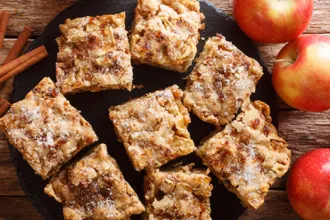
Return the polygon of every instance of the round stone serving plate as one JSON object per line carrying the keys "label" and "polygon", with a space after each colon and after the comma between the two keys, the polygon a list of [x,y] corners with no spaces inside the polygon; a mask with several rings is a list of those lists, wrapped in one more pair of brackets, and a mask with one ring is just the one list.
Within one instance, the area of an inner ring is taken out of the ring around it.
{"label": "round stone serving plate", "polygon": [[[110,90],[93,93],[86,92],[67,97],[73,106],[80,110],[87,121],[91,123],[99,138],[99,143],[107,143],[109,154],[116,159],[126,179],[136,191],[143,202],[143,178],[144,172],[135,171],[122,145],[118,142],[111,122],[108,117],[108,107],[120,104],[133,98],[175,84],[183,88],[185,84],[184,78],[190,73],[193,67],[191,67],[187,73],[183,74],[145,65],[134,66],[134,84],[145,86],[141,89],[136,89],[131,92],[120,90]],[[126,26],[129,31],[131,27],[137,0],[82,0],[58,14],[49,24],[42,35],[31,44],[29,51],[43,44],[45,45],[50,55],[44,60],[16,77],[14,83],[14,90],[11,101],[16,102],[24,98],[27,93],[45,76],[50,76],[55,82],[55,65],[58,48],[54,38],[60,36],[59,24],[63,24],[66,18],[75,18],[89,15],[91,16],[117,13],[126,11]],[[48,183],[34,173],[22,156],[14,147],[10,145],[10,152],[16,168],[17,174],[23,189],[37,210],[47,219],[63,219],[62,212],[62,206],[43,192],[43,188]],[[219,32],[246,54],[263,64],[258,51],[253,42],[242,33],[236,23],[227,15],[208,2],[200,0],[201,10],[205,16],[205,30],[201,32],[202,39],[206,39]],[[236,219],[243,213],[245,209],[236,195],[227,191],[212,174],[214,188],[211,199],[212,219]],[[271,83],[271,76],[264,65],[264,75],[257,85],[256,93],[252,96],[252,100],[262,100],[271,106],[275,126],[277,115],[276,113],[275,96]],[[203,122],[192,114],[192,122],[189,126],[189,130],[194,141],[197,146],[201,139],[214,130],[213,126]],[[179,162],[183,164],[195,163],[197,167],[203,167],[199,158],[193,154],[171,161],[170,164],[175,164]],[[198,47],[200,53],[206,40],[200,40]],[[82,155],[92,147],[87,147],[76,156]],[[131,219],[139,219],[141,216],[135,216]]]}

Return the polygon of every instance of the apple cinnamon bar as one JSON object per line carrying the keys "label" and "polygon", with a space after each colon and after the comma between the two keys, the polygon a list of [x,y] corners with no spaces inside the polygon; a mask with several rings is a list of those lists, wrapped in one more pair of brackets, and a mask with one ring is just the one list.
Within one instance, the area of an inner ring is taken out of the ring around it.
{"label": "apple cinnamon bar", "polygon": [[275,127],[271,124],[270,109],[268,105],[260,101],[255,101],[244,107],[242,113],[239,114],[236,119],[226,126],[224,130],[217,133],[200,146],[197,152],[204,162],[210,169],[226,187],[229,191],[234,192],[243,202],[247,206],[256,209],[260,207],[263,203],[270,186],[274,183],[275,179],[283,176],[289,168],[291,153],[285,140],[279,137]]}
{"label": "apple cinnamon bar", "polygon": [[108,155],[106,144],[100,144],[92,149],[88,154],[78,161],[69,165],[50,180],[49,184],[44,189],[45,193],[52,197],[59,202],[63,204],[63,214],[65,219],[109,219],[116,220],[129,219],[132,214],[139,214],[145,210],[136,193],[125,179],[115,159]]}
{"label": "apple cinnamon bar", "polygon": [[201,220],[211,220],[210,212],[211,214],[210,200],[211,192],[213,187],[211,183],[211,179],[207,174],[206,170],[193,169],[189,166],[185,166],[183,167],[178,167],[172,170],[162,171],[156,170],[148,171],[144,181],[145,188],[146,210],[144,217],[147,220],[158,220],[169,219],[184,220],[188,219]]}
{"label": "apple cinnamon bar", "polygon": [[132,29],[131,40],[131,48],[132,58],[135,63],[142,63],[180,72],[186,72],[191,64],[197,52],[197,46],[200,36],[199,31],[205,28],[203,23],[204,16],[200,11],[200,6],[198,0],[139,0],[135,12],[135,16]]}
{"label": "apple cinnamon bar", "polygon": [[154,168],[159,167],[171,160],[181,156],[186,155],[192,152],[196,149],[193,141],[190,137],[187,127],[190,122],[190,117],[187,109],[183,106],[181,101],[183,92],[175,85],[164,90],[154,92],[128,102],[118,106],[109,108],[109,115],[114,125],[118,140],[124,144],[126,151],[132,162],[135,169],[139,171],[148,168]]}
{"label": "apple cinnamon bar", "polygon": [[36,173],[40,175],[45,179],[49,178],[52,174],[56,173],[64,163],[68,162],[73,156],[86,146],[98,140],[98,139],[90,124],[82,117],[78,110],[71,106],[70,104],[55,86],[50,78],[45,78],[33,89],[28,93],[24,99],[12,105],[9,111],[0,120],[0,127],[7,137],[9,141],[23,156]]}
{"label": "apple cinnamon bar", "polygon": [[184,105],[191,111],[192,111],[203,121],[217,125],[223,125],[229,123],[235,116],[238,111],[242,106],[244,102],[248,102],[251,93],[255,92],[256,84],[263,74],[262,68],[257,61],[247,56],[221,35],[217,35],[208,39],[206,43],[203,51],[200,55],[193,71],[189,76],[184,94]]}
{"label": "apple cinnamon bar", "polygon": [[74,93],[86,91],[90,91],[94,92],[107,89],[126,89],[130,91],[132,88],[133,75],[131,63],[131,58],[127,33],[125,29],[125,12],[113,15],[105,15],[93,17],[88,16],[74,19],[67,19],[64,24],[60,25],[61,36],[56,39],[59,49],[57,56],[56,70],[57,84],[63,94]]}

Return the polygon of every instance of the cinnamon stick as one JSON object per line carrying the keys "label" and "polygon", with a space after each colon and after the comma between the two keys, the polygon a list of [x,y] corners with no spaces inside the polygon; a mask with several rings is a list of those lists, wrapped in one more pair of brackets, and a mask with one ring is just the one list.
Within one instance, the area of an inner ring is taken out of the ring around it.
{"label": "cinnamon stick", "polygon": [[26,43],[30,37],[33,31],[33,30],[31,27],[27,26],[25,26],[23,30],[18,37],[14,45],[7,56],[4,62],[3,61],[3,65],[8,63],[13,60],[16,59]]}
{"label": "cinnamon stick", "polygon": [[45,47],[43,45],[33,50],[6,64],[1,67],[0,68],[0,77],[4,76],[5,75],[12,70],[30,59],[40,53],[46,53],[48,54]]}
{"label": "cinnamon stick", "polygon": [[2,10],[1,12],[0,10],[0,22],[1,22],[3,14]]}
{"label": "cinnamon stick", "polygon": [[[16,67],[7,72],[3,75],[1,75],[0,81],[0,85],[12,77],[15,76],[24,71],[33,65],[39,62],[43,59],[48,56],[48,53],[45,47],[44,46],[40,46],[41,50],[37,53],[35,54],[31,52],[35,52],[38,48],[22,56],[22,57],[25,56],[29,58],[24,62],[23,63],[15,62],[16,61],[21,58],[21,57],[14,60],[7,64],[8,65],[14,62],[19,65],[14,66]],[[4,68],[6,66],[5,64]]]}
{"label": "cinnamon stick", "polygon": [[3,42],[8,25],[9,19],[9,18],[11,14],[7,11],[3,11],[1,14],[0,29],[0,49],[2,48],[3,44]]}
{"label": "cinnamon stick", "polygon": [[0,102],[0,116],[1,116],[8,110],[11,105],[8,101],[1,97]]}

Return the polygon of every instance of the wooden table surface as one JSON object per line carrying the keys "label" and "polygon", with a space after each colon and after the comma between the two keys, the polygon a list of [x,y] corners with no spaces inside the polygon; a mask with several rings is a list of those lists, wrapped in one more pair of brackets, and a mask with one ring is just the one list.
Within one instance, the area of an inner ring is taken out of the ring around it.
{"label": "wooden table surface", "polygon": [[[292,161],[294,161],[305,152],[321,147],[326,148],[330,147],[330,111],[322,113],[306,113],[295,110],[284,104],[281,100],[277,100],[278,106],[279,133],[289,142],[289,147],[292,151]],[[9,1],[2,0],[0,3],[0,10],[7,10],[13,13],[10,20],[4,43],[4,47],[0,51],[0,64],[2,63],[18,35],[25,25],[32,25],[35,29],[32,38],[36,38],[42,33],[44,28],[52,18],[62,10],[77,0],[23,0]],[[22,190],[19,184],[10,156],[7,143],[5,136],[1,132],[0,140],[0,219],[42,219],[39,213],[34,209]],[[290,220],[299,219],[290,206],[285,189],[286,176],[273,185],[267,197],[264,205],[256,211],[248,210],[242,215],[240,219],[286,219]],[[308,28],[305,33],[312,34],[320,34],[330,36],[330,0],[315,0],[313,18]],[[284,44],[274,44],[272,45],[258,45],[261,55],[270,71],[276,56]],[[218,7],[232,15],[232,0],[210,0]],[[9,98],[12,90],[12,81],[10,80],[5,85],[0,92],[1,97]]]}

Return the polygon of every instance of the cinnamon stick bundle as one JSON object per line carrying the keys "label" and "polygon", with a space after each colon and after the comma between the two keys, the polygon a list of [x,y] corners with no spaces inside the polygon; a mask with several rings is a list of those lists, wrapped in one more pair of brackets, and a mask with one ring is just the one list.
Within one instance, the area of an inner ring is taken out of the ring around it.
{"label": "cinnamon stick bundle", "polygon": [[25,26],[23,30],[18,37],[14,45],[7,56],[4,62],[3,61],[3,65],[8,63],[13,60],[17,58],[23,48],[30,37],[33,31],[33,30],[31,27],[27,26]]}
{"label": "cinnamon stick bundle", "polygon": [[4,39],[5,38],[5,34],[8,26],[9,18],[11,14],[7,11],[3,11],[1,12],[0,29],[0,49],[2,48]]}
{"label": "cinnamon stick bundle", "polygon": [[45,47],[43,45],[39,47],[16,59],[8,63],[1,67],[0,68],[0,85],[12,77],[15,76],[24,71],[33,65],[39,62],[43,59],[49,55]]}

